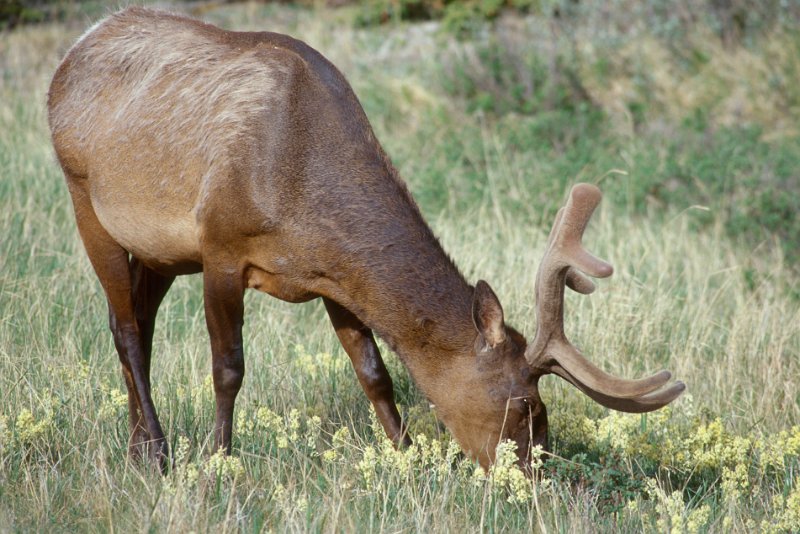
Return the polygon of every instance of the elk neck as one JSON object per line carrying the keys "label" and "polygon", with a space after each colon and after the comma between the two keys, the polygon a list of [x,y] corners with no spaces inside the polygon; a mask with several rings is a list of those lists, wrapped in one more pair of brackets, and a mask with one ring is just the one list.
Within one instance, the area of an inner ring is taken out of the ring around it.
{"label": "elk neck", "polygon": [[315,212],[315,229],[306,229],[308,242],[313,242],[314,258],[315,270],[335,282],[336,292],[327,295],[351,310],[398,354],[424,392],[433,400],[428,382],[443,380],[461,357],[471,355],[477,333],[471,318],[471,306],[474,289],[468,284],[424,220],[414,200],[376,141],[377,150],[372,160],[363,153],[359,160],[367,163],[354,168],[350,158],[347,173],[315,173],[316,179],[327,180],[326,186],[306,189],[318,192],[309,198]]}

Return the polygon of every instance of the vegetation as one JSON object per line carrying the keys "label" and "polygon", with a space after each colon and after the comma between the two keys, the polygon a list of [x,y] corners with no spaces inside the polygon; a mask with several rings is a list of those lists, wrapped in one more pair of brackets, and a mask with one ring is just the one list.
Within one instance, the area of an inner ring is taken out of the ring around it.
{"label": "vegetation", "polygon": [[166,476],[127,461],[127,407],[101,289],[80,245],[65,185],[50,148],[44,109],[48,80],[65,51],[89,23],[85,15],[0,32],[0,460],[0,530],[488,531],[549,531],[796,532],[800,527],[800,289],[797,268],[800,248],[799,183],[800,30],[795,2],[767,3],[747,16],[732,38],[708,3],[688,0],[667,13],[659,2],[558,2],[559,12],[532,3],[525,18],[497,13],[491,21],[471,19],[469,31],[454,34],[446,22],[363,24],[366,4],[336,9],[245,3],[204,10],[204,19],[233,29],[274,29],[298,36],[326,54],[349,77],[377,132],[443,243],[471,282],[483,277],[493,283],[511,324],[533,335],[533,278],[549,224],[572,182],[598,182],[607,196],[589,231],[589,247],[615,264],[616,274],[591,297],[567,295],[567,327],[572,338],[601,366],[624,377],[668,367],[689,384],[689,393],[665,410],[639,417],[605,411],[559,379],[543,378],[540,386],[551,417],[552,455],[544,456],[531,482],[502,457],[488,474],[462,458],[397,359],[382,347],[416,446],[403,452],[390,448],[318,302],[293,306],[259,294],[247,294],[245,337],[248,372],[239,399],[233,457],[226,458],[210,450],[213,398],[199,278],[179,279],[162,305],[157,325],[153,379],[156,403],[175,457],[175,468]]}

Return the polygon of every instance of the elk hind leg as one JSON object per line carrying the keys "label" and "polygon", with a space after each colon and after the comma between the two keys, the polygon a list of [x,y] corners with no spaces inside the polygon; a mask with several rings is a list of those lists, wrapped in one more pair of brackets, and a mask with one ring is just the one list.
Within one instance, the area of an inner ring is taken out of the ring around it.
{"label": "elk hind leg", "polygon": [[[109,310],[109,322],[127,386],[131,420],[136,434],[133,439],[146,441],[150,454],[159,464],[163,472],[167,467],[168,447],[151,396],[149,375],[147,371],[144,344],[135,312],[131,268],[127,251],[114,240],[102,226],[95,213],[84,181],[67,175],[67,181],[75,212],[78,229],[88,256],[106,294]],[[132,440],[131,445],[137,444]]]}
{"label": "elk hind leg", "polygon": [[[141,261],[132,257],[130,261],[130,272],[132,279],[132,291],[135,317],[141,339],[143,360],[142,364],[145,375],[149,381],[151,364],[153,336],[158,308],[169,288],[174,280],[174,276],[164,276],[145,266]],[[129,451],[132,457],[142,457],[147,451],[148,445],[151,439],[144,419],[139,400],[136,396],[136,389],[130,373],[124,373],[129,393],[129,410],[130,436]]]}

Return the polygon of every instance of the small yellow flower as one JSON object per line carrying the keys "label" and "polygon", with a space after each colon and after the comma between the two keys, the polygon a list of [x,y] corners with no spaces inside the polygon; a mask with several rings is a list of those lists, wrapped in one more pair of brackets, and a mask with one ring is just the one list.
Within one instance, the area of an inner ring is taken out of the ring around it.
{"label": "small yellow flower", "polygon": [[737,463],[734,469],[723,467],[722,472],[722,480],[721,485],[723,494],[726,500],[730,502],[736,501],[742,496],[742,492],[749,487],[749,482],[748,469],[746,465],[742,463]]}
{"label": "small yellow flower", "polygon": [[796,484],[794,489],[785,500],[780,494],[774,496],[772,502],[773,516],[769,522],[765,521],[761,523],[761,530],[770,534],[774,533],[791,532],[795,532],[800,524],[800,486]]}
{"label": "small yellow flower", "polygon": [[27,443],[33,442],[45,434],[53,425],[52,414],[47,414],[37,422],[30,410],[23,408],[17,416],[15,424],[15,431],[19,441]]}
{"label": "small yellow flower", "polygon": [[711,515],[711,508],[707,503],[689,513],[687,520],[687,532],[690,534],[695,534],[701,531],[706,525]]}
{"label": "small yellow flower", "polygon": [[620,451],[626,451],[628,447],[630,438],[635,435],[640,424],[640,418],[631,414],[626,414],[613,412],[609,415],[597,422],[597,434],[598,438],[609,442],[612,447]]}
{"label": "small yellow flower", "polygon": [[117,388],[113,388],[106,384],[101,384],[100,389],[103,395],[101,406],[98,412],[98,416],[103,419],[111,419],[122,415],[127,405],[128,399],[128,394]]}
{"label": "small yellow flower", "polygon": [[187,487],[194,487],[199,477],[199,470],[197,465],[193,463],[188,463],[184,472],[184,482]]}
{"label": "small yellow flower", "polygon": [[495,490],[505,491],[509,495],[507,499],[509,503],[524,503],[532,498],[532,482],[519,468],[517,464],[516,443],[510,440],[504,440],[497,445],[495,455],[495,461],[489,471],[489,478]]}
{"label": "small yellow flower", "polygon": [[285,497],[286,491],[284,486],[280,483],[276,483],[273,489],[272,496],[273,500],[280,501]]}
{"label": "small yellow flower", "polygon": [[306,446],[310,449],[315,449],[321,433],[321,420],[319,416],[313,415],[315,416],[310,417],[306,424],[306,429],[305,436]]}
{"label": "small yellow flower", "polygon": [[303,496],[299,498],[296,504],[296,509],[300,512],[302,513],[306,511],[308,507],[308,503],[307,498]]}
{"label": "small yellow flower", "polygon": [[208,458],[205,465],[205,471],[209,476],[225,479],[236,479],[244,474],[244,468],[239,458],[233,456],[229,456],[221,449]]}
{"label": "small yellow flower", "polygon": [[255,435],[255,431],[256,423],[250,413],[249,413],[244,409],[239,409],[237,417],[236,427],[236,431],[242,436],[250,438]]}
{"label": "small yellow flower", "polygon": [[370,446],[367,446],[363,453],[362,459],[358,462],[357,467],[363,478],[366,489],[371,490],[375,488],[376,477],[375,468],[377,464],[378,456],[374,448]]}
{"label": "small yellow flower", "polygon": [[[272,435],[278,448],[283,449],[288,448],[291,441],[288,426],[282,417],[266,407],[259,407],[256,411],[253,426],[253,431],[262,431]],[[296,422],[299,421],[299,413],[294,409],[290,417],[294,417]]]}
{"label": "small yellow flower", "polygon": [[336,430],[332,437],[332,445],[334,448],[338,448],[342,447],[346,444],[350,437],[349,428],[344,426]]}
{"label": "small yellow flower", "polygon": [[0,415],[0,452],[4,445],[9,442],[11,438],[11,434],[8,427],[8,417]]}
{"label": "small yellow flower", "polygon": [[334,357],[330,353],[322,352],[312,355],[308,353],[303,345],[296,345],[295,350],[296,356],[292,361],[293,365],[301,371],[303,376],[309,377],[313,380],[324,377],[345,369],[346,365],[345,358],[339,355]]}
{"label": "small yellow flower", "polygon": [[289,414],[288,419],[287,425],[289,433],[288,437],[291,442],[295,442],[299,440],[300,418],[300,412],[296,409],[292,409]]}
{"label": "small yellow flower", "polygon": [[200,400],[210,400],[214,397],[213,376],[210,374],[206,376],[201,384],[192,388],[191,395],[195,401]]}
{"label": "small yellow flower", "polygon": [[486,472],[480,465],[476,465],[472,473],[471,478],[472,484],[478,487],[485,485],[483,484],[488,480]]}

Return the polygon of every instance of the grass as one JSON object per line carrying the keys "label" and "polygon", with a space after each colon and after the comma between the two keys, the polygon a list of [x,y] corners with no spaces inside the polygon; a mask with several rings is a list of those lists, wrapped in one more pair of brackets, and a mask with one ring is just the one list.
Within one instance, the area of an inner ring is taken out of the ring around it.
{"label": "grass", "polygon": [[[46,87],[57,62],[89,20],[21,28],[0,37],[0,531],[218,530],[319,531],[796,531],[800,522],[800,394],[800,304],[797,271],[797,167],[800,149],[793,127],[798,112],[790,83],[763,90],[764,71],[792,80],[798,31],[782,26],[733,51],[719,47],[701,26],[687,40],[703,59],[698,65],[684,60],[659,33],[639,30],[604,36],[592,17],[576,18],[570,41],[562,33],[548,49],[537,18],[497,21],[494,28],[460,41],[438,31],[437,23],[354,29],[351,11],[307,10],[275,5],[243,4],[205,12],[207,20],[236,29],[267,28],[296,35],[322,51],[347,74],[382,140],[443,243],[469,280],[489,279],[503,303],[509,322],[531,336],[534,328],[533,278],[551,217],[574,181],[598,182],[607,196],[586,237],[592,249],[615,264],[616,275],[589,298],[568,295],[567,332],[598,364],[625,377],[667,367],[689,384],[689,393],[669,408],[644,417],[609,414],[558,378],[544,377],[540,387],[551,416],[553,452],[535,484],[522,484],[502,465],[487,476],[454,455],[450,442],[398,360],[383,347],[400,406],[418,440],[415,449],[402,453],[389,449],[319,303],[291,305],[254,293],[246,296],[245,350],[248,370],[236,410],[240,418],[231,459],[214,456],[208,443],[213,417],[208,344],[198,277],[178,279],[162,306],[157,325],[153,379],[156,404],[176,458],[176,470],[163,478],[147,467],[128,463],[126,408],[103,295],[79,242],[66,190],[49,143],[44,110]],[[539,87],[522,99],[507,87]]]}

